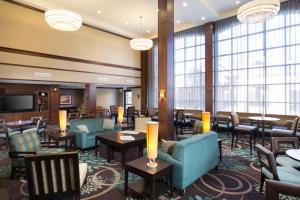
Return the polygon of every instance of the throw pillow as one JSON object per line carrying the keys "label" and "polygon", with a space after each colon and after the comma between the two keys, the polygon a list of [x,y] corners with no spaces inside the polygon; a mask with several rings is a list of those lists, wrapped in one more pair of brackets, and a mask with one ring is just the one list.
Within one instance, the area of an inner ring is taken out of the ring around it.
{"label": "throw pillow", "polygon": [[162,140],[162,151],[171,155],[173,151],[174,145],[178,142],[176,141],[171,141],[163,140],[162,138],[161,142]]}
{"label": "throw pillow", "polygon": [[81,131],[85,133],[89,133],[88,127],[85,125],[78,125],[77,128]]}
{"label": "throw pillow", "polygon": [[103,128],[106,129],[114,129],[114,121],[110,119],[104,119],[103,124]]}
{"label": "throw pillow", "polygon": [[202,121],[196,120],[194,125],[193,134],[201,134],[203,130],[203,126]]}

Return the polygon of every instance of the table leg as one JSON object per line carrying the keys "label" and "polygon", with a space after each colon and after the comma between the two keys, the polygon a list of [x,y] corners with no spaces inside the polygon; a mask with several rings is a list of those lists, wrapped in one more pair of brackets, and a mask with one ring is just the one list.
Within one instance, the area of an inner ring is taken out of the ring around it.
{"label": "table leg", "polygon": [[125,181],[124,196],[127,197],[128,195],[128,170],[125,166]]}
{"label": "table leg", "polygon": [[139,157],[142,157],[143,155],[143,145],[141,143],[139,146]]}
{"label": "table leg", "polygon": [[122,148],[121,153],[122,159],[121,157],[121,162],[122,170],[125,166],[125,150],[126,149]]}
{"label": "table leg", "polygon": [[151,183],[151,187],[150,198],[151,200],[155,200],[155,180],[152,176]]}
{"label": "table leg", "polygon": [[107,163],[109,163],[111,159],[111,148],[108,144],[107,146]]}
{"label": "table leg", "polygon": [[96,138],[95,143],[95,156],[97,156],[98,146],[98,142]]}
{"label": "table leg", "polygon": [[170,187],[170,197],[173,197],[173,171],[171,168],[170,177],[169,175]]}

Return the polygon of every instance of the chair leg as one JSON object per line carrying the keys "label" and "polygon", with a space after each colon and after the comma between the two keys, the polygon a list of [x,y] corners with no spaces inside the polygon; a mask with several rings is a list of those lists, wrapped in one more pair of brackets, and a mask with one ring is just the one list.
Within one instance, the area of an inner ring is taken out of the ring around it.
{"label": "chair leg", "polygon": [[11,172],[10,179],[14,179],[13,178],[15,174],[15,167],[11,166]]}
{"label": "chair leg", "polygon": [[265,176],[261,171],[261,175],[260,186],[260,195],[262,192],[265,180]]}
{"label": "chair leg", "polygon": [[237,148],[238,138],[239,140],[240,135],[238,132],[236,135],[235,148]]}

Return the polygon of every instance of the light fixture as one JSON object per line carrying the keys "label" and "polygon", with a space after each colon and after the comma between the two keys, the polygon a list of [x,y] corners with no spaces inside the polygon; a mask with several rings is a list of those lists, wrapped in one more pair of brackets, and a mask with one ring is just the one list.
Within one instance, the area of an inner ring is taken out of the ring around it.
{"label": "light fixture", "polygon": [[148,33],[150,33],[150,30],[145,31]]}
{"label": "light fixture", "polygon": [[240,4],[240,1],[238,0],[234,2],[237,4]]}
{"label": "light fixture", "polygon": [[[130,47],[135,50],[141,50],[139,51],[148,50],[153,47],[153,41],[151,39],[143,38],[141,35],[141,37],[130,40]],[[142,20],[142,16],[140,16],[140,22],[141,30],[141,34],[143,31]]]}
{"label": "light fixture", "polygon": [[62,135],[65,135],[66,131],[67,117],[67,111],[65,110],[60,110],[59,113],[59,120],[60,130]]}
{"label": "light fixture", "polygon": [[210,112],[202,112],[202,117],[203,129],[203,133],[205,133],[209,132],[211,127],[210,126]]}
{"label": "light fixture", "polygon": [[188,5],[188,3],[187,2],[183,2],[182,5],[183,7],[187,7]]}
{"label": "light fixture", "polygon": [[127,25],[130,23],[127,21],[124,23]]}
{"label": "light fixture", "polygon": [[165,90],[164,89],[160,89],[159,92],[159,96],[162,102],[165,100]]}
{"label": "light fixture", "polygon": [[97,14],[102,14],[102,11],[98,10],[97,9]]}
{"label": "light fixture", "polygon": [[78,30],[81,26],[82,24],[82,20],[81,16],[73,12],[65,10],[55,9],[51,9],[53,10],[47,10],[45,13],[45,19],[48,25],[57,30],[64,31],[74,31]]}
{"label": "light fixture", "polygon": [[180,24],[178,23],[182,22],[180,20],[176,20],[176,23]]}
{"label": "light fixture", "polygon": [[147,122],[146,138],[147,144],[147,157],[149,160],[148,164],[147,162],[147,167],[154,169],[157,167],[157,164],[155,160],[157,158],[158,138],[158,131],[159,123],[157,122]]}
{"label": "light fixture", "polygon": [[238,13],[237,16],[238,20],[242,23],[256,23],[263,22],[273,17],[279,12],[280,8],[280,0],[254,0],[245,4],[238,9]]}
{"label": "light fixture", "polygon": [[205,20],[207,18],[205,17],[201,17],[201,20]]}
{"label": "light fixture", "polygon": [[124,109],[124,108],[120,106],[119,108],[118,106],[118,115],[117,120],[120,125],[123,123]]}

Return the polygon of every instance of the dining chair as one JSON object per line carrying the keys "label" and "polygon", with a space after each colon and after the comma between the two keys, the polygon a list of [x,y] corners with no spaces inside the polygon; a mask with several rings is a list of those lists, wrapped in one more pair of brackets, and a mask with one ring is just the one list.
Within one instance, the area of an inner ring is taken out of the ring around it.
{"label": "dining chair", "polygon": [[8,132],[7,128],[5,124],[5,120],[4,119],[0,119],[0,139],[3,140],[4,143],[3,143],[7,148],[8,146]]}
{"label": "dining chair", "polygon": [[272,137],[271,141],[272,143],[272,151],[274,154],[277,165],[283,166],[296,168],[296,169],[300,170],[300,162],[295,160],[291,158],[286,155],[286,151],[288,148],[299,149],[299,141],[297,137]]}
{"label": "dining chair", "polygon": [[87,163],[79,163],[78,152],[67,152],[55,154],[45,155],[33,155],[25,157],[26,174],[28,185],[29,200],[64,199],[80,199],[80,189],[85,179],[87,172]]}
{"label": "dining chair", "polygon": [[131,124],[134,125],[135,111],[135,107],[133,106],[129,107],[127,109],[126,120],[127,118],[127,124]]}
{"label": "dining chair", "polygon": [[266,180],[266,200],[279,200],[279,194],[282,194],[294,197],[296,197],[300,198],[300,185],[293,184],[280,182],[278,181],[270,180]]}
{"label": "dining chair", "polygon": [[235,146],[236,147],[237,147],[237,143],[240,135],[244,134],[248,134],[249,136],[250,153],[252,156],[252,140],[254,140],[254,146],[256,142],[257,130],[258,130],[256,126],[246,125],[244,125],[240,124],[239,118],[238,114],[234,112],[235,113],[231,113],[232,129],[232,140],[231,149],[233,149],[233,146],[235,137],[236,137]]}
{"label": "dining chair", "polygon": [[284,129],[272,129],[270,132],[271,137],[292,137],[296,136],[297,129],[298,127],[300,117],[296,117],[293,122],[291,129],[292,130]]}
{"label": "dining chair", "polygon": [[296,170],[295,168],[289,167],[280,166],[276,166],[276,162],[274,154],[272,152],[261,145],[256,143],[255,147],[257,152],[257,154],[261,169],[260,192],[261,194],[263,189],[264,183],[266,179],[272,180],[289,183],[296,184],[300,184],[300,171]]}
{"label": "dining chair", "polygon": [[46,121],[45,119],[41,119],[37,121],[37,124],[36,128],[37,134],[40,135],[41,140],[43,137],[45,140],[46,136]]}

